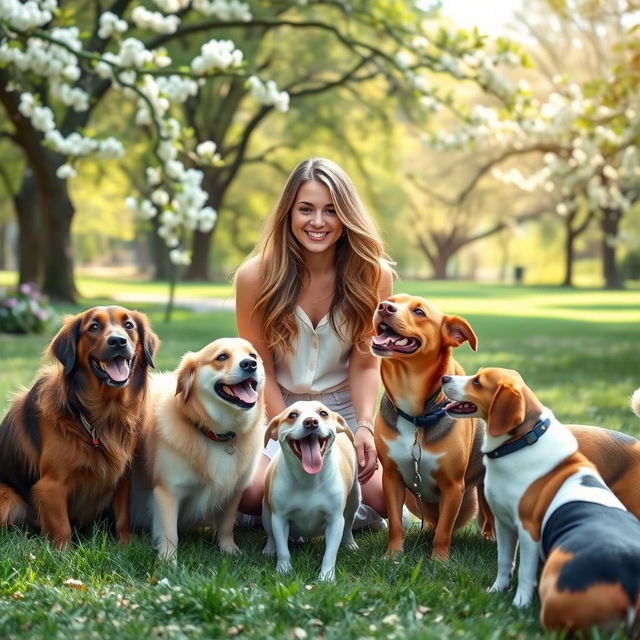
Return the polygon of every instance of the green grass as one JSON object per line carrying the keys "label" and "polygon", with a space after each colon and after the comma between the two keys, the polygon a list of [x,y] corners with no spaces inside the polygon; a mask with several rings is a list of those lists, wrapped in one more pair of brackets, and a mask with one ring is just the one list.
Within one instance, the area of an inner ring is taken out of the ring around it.
{"label": "green grass", "polygon": [[[377,531],[356,534],[360,550],[339,552],[336,584],[316,583],[324,542],[314,541],[293,549],[293,573],[284,579],[274,573],[275,562],[260,555],[265,535],[258,530],[236,532],[243,555],[234,559],[221,556],[207,532],[195,532],[181,540],[176,570],[159,563],[145,533],[137,534],[127,549],[121,549],[102,525],[79,533],[71,551],[55,553],[41,537],[22,531],[0,531],[0,638],[209,638],[232,637],[271,638],[430,638],[505,639],[554,638],[540,632],[537,606],[518,612],[510,604],[513,592],[498,595],[485,593],[495,574],[495,544],[482,540],[473,525],[455,534],[451,562],[442,564],[429,561],[431,538],[421,539],[414,530],[409,533],[404,556],[396,561],[382,558],[387,534]],[[466,344],[457,350],[457,358],[470,373],[480,366],[495,365],[518,369],[538,395],[562,420],[602,425],[640,435],[640,423],[629,410],[628,397],[640,383],[640,298],[638,290],[619,292],[516,287],[467,283],[397,282],[394,289],[424,295],[448,313],[466,316],[479,338],[478,352],[472,352]],[[96,292],[76,307],[59,307],[63,314],[108,301],[111,291],[156,293],[161,302],[128,303],[147,312],[162,342],[156,361],[159,369],[174,368],[183,352],[197,349],[216,337],[235,334],[234,316],[227,312],[196,313],[178,308],[169,324],[163,321],[166,285],[90,279],[79,279],[80,292]],[[40,355],[51,336],[0,336],[0,408],[4,413],[11,390],[32,381],[40,362]],[[179,285],[177,301],[198,297],[232,297],[229,285]],[[64,585],[68,579],[80,580],[82,588]]]}

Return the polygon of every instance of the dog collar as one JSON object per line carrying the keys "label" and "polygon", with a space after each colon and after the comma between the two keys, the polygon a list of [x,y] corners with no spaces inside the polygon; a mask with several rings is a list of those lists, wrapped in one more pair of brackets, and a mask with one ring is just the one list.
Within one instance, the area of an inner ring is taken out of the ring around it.
{"label": "dog collar", "polygon": [[95,428],[85,417],[82,412],[79,412],[80,421],[87,432],[91,438],[92,443],[94,447],[99,448],[101,445],[100,439],[97,436]]}
{"label": "dog collar", "polygon": [[547,431],[550,425],[550,419],[548,418],[538,422],[531,430],[527,432],[521,437],[514,441],[506,443],[489,452],[484,453],[490,458],[495,459],[513,453],[528,446],[532,445],[539,440],[542,435]]}
{"label": "dog collar", "polygon": [[[223,433],[215,433],[202,424],[196,423],[197,427],[204,436],[213,441],[217,442],[228,443],[236,437],[236,432],[230,431]],[[230,455],[234,453],[235,449],[233,444],[228,444],[225,450]]]}
{"label": "dog collar", "polygon": [[423,414],[416,416],[408,414],[395,405],[385,392],[381,408],[384,402],[388,403],[390,409],[398,415],[418,427],[428,427],[440,421],[445,414],[443,407],[447,404],[446,401],[431,407],[433,401],[439,394],[442,390],[438,389],[426,402]]}

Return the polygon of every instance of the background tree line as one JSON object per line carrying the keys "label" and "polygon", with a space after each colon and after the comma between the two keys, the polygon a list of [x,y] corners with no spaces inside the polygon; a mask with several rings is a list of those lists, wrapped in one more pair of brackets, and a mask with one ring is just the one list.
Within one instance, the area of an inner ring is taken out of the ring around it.
{"label": "background tree line", "polygon": [[[637,10],[630,4],[615,2],[528,0],[519,16],[514,38],[522,36],[520,48],[457,29],[410,2],[249,2],[251,20],[201,19],[187,1],[178,12],[182,25],[171,34],[145,34],[148,48],[167,48],[176,66],[186,66],[209,37],[232,39],[244,55],[244,74],[222,73],[207,80],[197,95],[171,107],[187,133],[195,140],[214,140],[221,160],[203,168],[203,188],[219,217],[212,230],[191,232],[186,240],[193,256],[182,277],[193,279],[217,278],[234,268],[251,247],[289,169],[305,155],[328,155],[350,171],[379,221],[401,272],[428,277],[481,276],[484,268],[506,276],[512,264],[525,265],[531,271],[562,254],[563,274],[539,272],[538,277],[573,285],[575,257],[589,256],[601,265],[603,283],[611,289],[622,285],[621,263],[638,251],[637,161],[632,152],[637,142],[637,47],[632,26]],[[132,189],[148,197],[150,188],[142,176],[154,146],[148,142],[149,127],[133,126],[134,109],[120,94],[88,73],[80,79],[92,97],[89,110],[81,114],[55,104],[62,130],[116,131],[127,147],[126,156],[115,160],[83,159],[78,177],[62,179],[55,174],[66,158],[47,147],[38,131],[20,114],[12,84],[25,75],[6,61],[0,71],[0,100],[7,114],[2,131],[3,219],[15,214],[19,224],[19,280],[40,282],[52,297],[74,297],[74,260],[116,254],[125,243],[153,265],[154,277],[167,278],[171,269],[167,248],[157,234],[159,218],[133,221],[121,202]],[[71,2],[58,3],[67,20],[82,26],[87,49],[102,55],[113,44],[96,36],[104,4]],[[254,72],[274,79],[290,98],[289,112],[253,100],[246,78]],[[108,8],[125,19],[138,3],[117,0]],[[28,78],[44,102],[51,101],[46,79]],[[588,158],[576,153],[576,140],[589,140]],[[569,99],[578,86],[584,108],[578,109]],[[596,156],[604,160],[590,172],[584,169]],[[593,175],[599,171],[601,190],[595,189]],[[496,60],[508,62],[498,72]],[[9,38],[4,22],[0,37]]]}

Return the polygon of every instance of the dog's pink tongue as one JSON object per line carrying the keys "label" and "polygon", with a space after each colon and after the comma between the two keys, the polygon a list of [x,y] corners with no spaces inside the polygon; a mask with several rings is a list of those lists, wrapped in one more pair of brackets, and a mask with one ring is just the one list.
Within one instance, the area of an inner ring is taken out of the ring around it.
{"label": "dog's pink tongue", "polygon": [[231,388],[233,391],[234,395],[242,401],[248,404],[254,404],[257,400],[258,395],[256,390],[252,388],[250,379],[247,379],[241,383],[232,386]]}
{"label": "dog's pink tongue", "polygon": [[112,360],[105,363],[106,369],[111,379],[117,382],[125,381],[129,377],[130,369],[127,360],[123,357],[117,357]]}
{"label": "dog's pink tongue", "polygon": [[301,460],[303,468],[308,474],[316,474],[322,469],[323,463],[323,459],[321,453],[320,443],[317,435],[311,435],[299,441],[301,456]]}
{"label": "dog's pink tongue", "polygon": [[385,331],[378,335],[374,335],[372,339],[374,344],[378,346],[388,346],[392,345],[399,336],[395,333],[389,330],[385,330]]}

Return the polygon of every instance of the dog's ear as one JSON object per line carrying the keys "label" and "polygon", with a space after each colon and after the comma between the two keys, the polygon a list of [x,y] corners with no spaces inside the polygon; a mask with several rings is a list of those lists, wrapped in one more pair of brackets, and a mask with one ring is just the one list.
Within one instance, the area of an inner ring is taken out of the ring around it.
{"label": "dog's ear", "polygon": [[271,419],[266,429],[264,437],[264,446],[266,447],[270,440],[278,440],[278,435],[279,429],[281,422],[280,416],[278,415]]}
{"label": "dog's ear", "polygon": [[146,315],[137,311],[131,313],[136,323],[140,344],[142,343],[145,362],[150,367],[155,368],[153,358],[160,343],[158,336],[152,331]]}
{"label": "dog's ear", "polygon": [[445,316],[442,327],[442,333],[445,345],[450,346],[455,348],[468,341],[472,350],[477,351],[477,338],[473,330],[466,320],[458,316]]}
{"label": "dog's ear", "polygon": [[525,403],[523,394],[515,387],[511,384],[506,384],[502,383],[498,387],[494,395],[488,412],[487,425],[489,435],[496,437],[505,434],[512,430],[524,421],[525,415]]}
{"label": "dog's ear", "polygon": [[191,352],[187,352],[183,357],[179,366],[177,376],[177,381],[175,395],[182,394],[184,402],[188,402],[191,396],[197,373],[197,364],[193,358],[195,354]]}
{"label": "dog's ear", "polygon": [[65,376],[70,375],[76,367],[76,361],[77,345],[80,334],[80,328],[82,320],[82,314],[68,317],[64,322],[61,328],[53,339],[47,352],[63,364],[63,371]]}
{"label": "dog's ear", "polygon": [[336,433],[345,433],[349,438],[354,443],[354,435],[343,416],[336,412],[332,412],[336,425]]}

